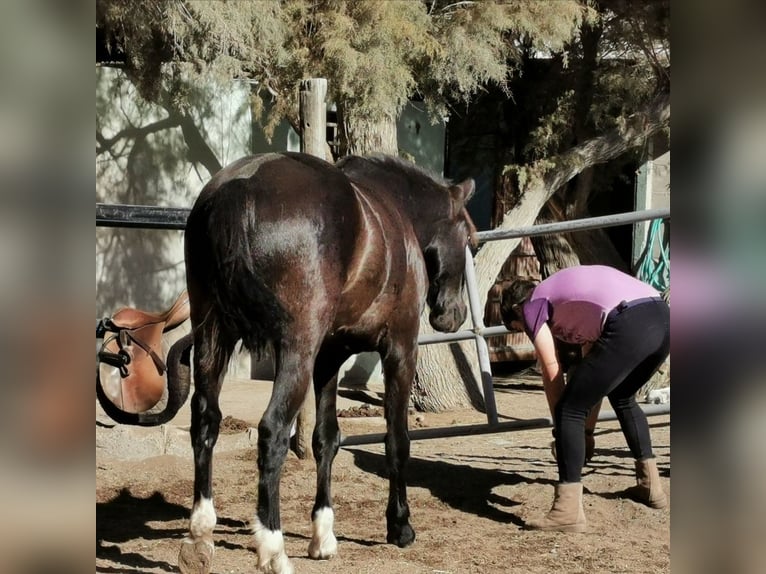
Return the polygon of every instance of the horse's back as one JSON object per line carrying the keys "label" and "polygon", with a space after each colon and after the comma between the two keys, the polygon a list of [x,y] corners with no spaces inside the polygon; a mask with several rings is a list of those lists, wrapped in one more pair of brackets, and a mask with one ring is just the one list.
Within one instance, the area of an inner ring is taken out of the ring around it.
{"label": "horse's back", "polygon": [[218,172],[203,189],[192,210],[191,217],[197,211],[224,210],[231,204],[241,207],[247,206],[254,217],[263,222],[304,216],[319,220],[326,214],[346,209],[352,193],[348,180],[341,171],[325,161],[306,154],[285,152],[248,156],[236,161]]}

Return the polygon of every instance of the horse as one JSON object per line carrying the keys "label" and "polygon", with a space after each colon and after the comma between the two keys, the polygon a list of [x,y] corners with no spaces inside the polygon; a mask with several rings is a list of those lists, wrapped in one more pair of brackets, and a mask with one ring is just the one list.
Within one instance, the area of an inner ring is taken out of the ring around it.
{"label": "horse", "polygon": [[221,418],[219,399],[225,369],[237,343],[256,355],[269,347],[273,352],[275,375],[271,397],[258,426],[257,453],[258,483],[257,510],[253,522],[253,543],[260,571],[287,574],[295,571],[285,552],[280,519],[280,473],[289,448],[290,429],[313,381],[316,400],[316,423],[312,436],[312,451],[316,461],[317,483],[308,556],[326,560],[337,554],[331,491],[331,468],[341,440],[336,414],[337,370],[354,352],[377,351],[381,358],[385,381],[384,406],[386,423],[385,454],[389,477],[389,495],[386,512],[387,542],[404,548],[415,540],[406,493],[405,468],[410,452],[407,418],[410,392],[416,369],[419,319],[427,301],[430,323],[437,331],[456,332],[467,316],[463,296],[466,247],[476,250],[476,230],[464,205],[476,189],[472,178],[454,185],[403,160],[387,156],[348,156],[333,164],[306,154],[287,152],[247,156],[222,169],[203,187],[187,219],[184,248],[194,350],[191,437],[194,455],[194,496],[188,536],[181,545],[179,568],[185,574],[209,571],[214,551],[212,534],[216,521],[212,488],[211,461]]}

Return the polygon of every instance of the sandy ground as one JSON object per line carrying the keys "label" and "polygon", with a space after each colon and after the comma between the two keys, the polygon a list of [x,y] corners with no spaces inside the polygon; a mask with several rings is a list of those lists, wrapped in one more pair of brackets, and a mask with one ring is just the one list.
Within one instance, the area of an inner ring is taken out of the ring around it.
{"label": "sandy ground", "polygon": [[[652,510],[615,495],[634,483],[633,463],[616,422],[604,422],[596,430],[596,457],[584,471],[584,503],[589,531],[583,534],[541,533],[522,529],[526,519],[548,511],[557,474],[549,447],[552,433],[546,429],[412,441],[408,494],[417,540],[406,550],[385,543],[385,508],[388,488],[382,444],[343,447],[335,460],[333,482],[339,556],[325,562],[307,558],[315,478],[313,462],[299,460],[291,453],[286,463],[281,484],[282,519],[287,551],[299,574],[341,574],[578,573],[658,573],[670,571],[670,509]],[[175,573],[181,539],[186,535],[193,492],[193,466],[188,434],[188,404],[170,425],[150,429],[116,426],[97,406],[96,457],[97,573]],[[218,574],[255,573],[255,556],[250,548],[249,521],[254,514],[256,499],[255,439],[257,422],[270,394],[269,382],[229,380],[222,390],[222,411],[227,420],[215,451],[214,484],[218,524],[215,531],[216,553],[212,571]],[[494,380],[500,421],[547,416],[540,378],[527,372]],[[664,415],[649,418],[663,484],[670,494],[670,416]],[[484,414],[469,410],[435,415],[411,413],[410,428],[443,427],[487,422]],[[341,389],[339,409],[379,408],[382,389],[373,386],[364,390]],[[382,416],[341,417],[341,429],[346,436],[385,431]]]}

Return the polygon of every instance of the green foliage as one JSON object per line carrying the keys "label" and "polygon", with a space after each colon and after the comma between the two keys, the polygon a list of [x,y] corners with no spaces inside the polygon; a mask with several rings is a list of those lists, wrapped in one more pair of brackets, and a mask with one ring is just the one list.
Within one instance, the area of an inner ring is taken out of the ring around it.
{"label": "green foliage", "polygon": [[513,191],[516,195],[517,199],[524,194],[527,190],[544,187],[544,178],[546,174],[555,164],[546,160],[540,160],[532,164],[524,165],[513,164],[505,166],[503,170],[503,175],[507,178],[511,178],[514,182]]}
{"label": "green foliage", "polygon": [[428,34],[424,43],[420,38],[430,25],[422,3],[398,0],[386,2],[366,2],[342,1],[332,2],[331,9],[324,13],[318,37],[323,57],[317,64],[325,76],[329,78],[336,101],[354,110],[358,117],[372,120],[389,115],[396,115],[403,107],[416,85],[412,65],[430,49]]}
{"label": "green foliage", "polygon": [[543,118],[536,127],[532,129],[529,135],[529,142],[524,149],[524,156],[528,158],[539,158],[546,157],[551,151],[563,148],[571,137],[572,119],[575,112],[575,92],[571,88],[565,90],[554,99],[553,111]]}
{"label": "green foliage", "polygon": [[557,0],[551,3],[534,0],[461,1],[433,0],[264,0],[256,2],[233,2],[137,0],[98,0],[97,23],[128,56],[128,72],[144,97],[153,101],[169,99],[172,105],[183,108],[189,89],[201,75],[219,79],[246,78],[254,81],[254,112],[262,110],[262,99],[272,99],[272,115],[264,120],[267,130],[283,118],[297,123],[297,82],[308,77],[327,77],[332,98],[349,116],[369,121],[397,115],[410,97],[421,95],[434,115],[445,113],[451,102],[468,100],[491,83],[505,87],[511,70],[519,63],[524,47],[546,53],[559,50],[576,35],[581,24],[594,18],[596,12],[582,0]]}
{"label": "green foliage", "polygon": [[617,127],[669,79],[669,0],[462,0],[263,0],[255,2],[227,1],[98,0],[97,23],[127,55],[127,72],[145,98],[182,111],[195,96],[195,88],[211,78],[224,82],[236,78],[252,80],[253,113],[268,134],[285,118],[298,127],[298,83],[308,77],[327,77],[330,94],[347,122],[370,125],[397,116],[410,97],[423,98],[433,118],[444,117],[455,104],[471,102],[480,92],[497,87],[507,96],[530,87],[529,62],[549,58],[550,70],[533,107],[523,109],[528,136],[522,146],[516,143],[514,162],[528,163],[558,152],[588,135]]}

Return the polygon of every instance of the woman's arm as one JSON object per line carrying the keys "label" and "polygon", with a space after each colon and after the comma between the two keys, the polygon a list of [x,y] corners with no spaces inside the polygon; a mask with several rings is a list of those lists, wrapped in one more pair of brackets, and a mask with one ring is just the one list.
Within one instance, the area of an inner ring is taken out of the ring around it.
{"label": "woman's arm", "polygon": [[554,414],[555,408],[563,392],[564,386],[563,372],[559,361],[557,355],[553,336],[548,325],[543,323],[533,342],[542,371],[544,390],[552,417]]}

